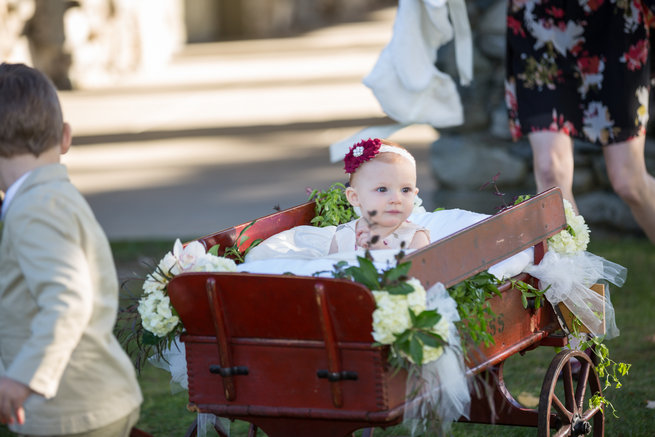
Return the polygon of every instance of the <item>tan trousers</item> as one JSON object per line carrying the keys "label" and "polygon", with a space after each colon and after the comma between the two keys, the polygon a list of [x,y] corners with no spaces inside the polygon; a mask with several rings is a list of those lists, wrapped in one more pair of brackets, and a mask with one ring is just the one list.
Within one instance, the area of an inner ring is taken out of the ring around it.
{"label": "tan trousers", "polygon": [[20,437],[129,437],[131,430],[138,421],[140,413],[140,409],[138,408],[123,418],[101,428],[81,433],[71,434],[67,436],[58,435],[56,436],[36,436],[20,435]]}

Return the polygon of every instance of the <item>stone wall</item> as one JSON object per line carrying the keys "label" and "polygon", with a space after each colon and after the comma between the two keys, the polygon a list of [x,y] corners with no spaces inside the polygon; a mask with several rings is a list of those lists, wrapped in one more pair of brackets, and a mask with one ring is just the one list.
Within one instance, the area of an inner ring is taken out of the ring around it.
{"label": "stone wall", "polygon": [[[531,148],[526,140],[512,142],[508,126],[504,97],[505,24],[506,0],[479,0],[468,2],[469,17],[474,35],[474,79],[471,87],[461,88],[460,92],[465,110],[465,122],[463,126],[439,131],[440,137],[431,147],[432,168],[438,187],[435,201],[437,206],[462,208],[491,213],[498,207],[512,203],[515,196],[535,193]],[[583,142],[575,141],[575,158],[574,193],[580,211],[592,228],[613,230],[642,234],[628,208],[612,190],[607,175],[601,149]],[[438,67],[455,77],[453,46],[449,44],[438,53]],[[655,175],[655,143],[649,135],[646,147],[647,169]],[[495,184],[490,182],[483,191],[480,186],[491,181],[497,175]],[[495,188],[504,195],[495,195]]]}

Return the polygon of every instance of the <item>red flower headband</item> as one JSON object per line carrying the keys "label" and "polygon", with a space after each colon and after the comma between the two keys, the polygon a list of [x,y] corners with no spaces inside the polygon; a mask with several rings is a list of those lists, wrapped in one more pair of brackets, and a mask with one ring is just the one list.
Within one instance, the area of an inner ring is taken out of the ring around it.
{"label": "red flower headband", "polygon": [[367,140],[363,140],[351,146],[348,153],[344,156],[344,168],[346,173],[352,174],[365,162],[370,160],[378,154],[382,143],[380,139],[369,139]]}

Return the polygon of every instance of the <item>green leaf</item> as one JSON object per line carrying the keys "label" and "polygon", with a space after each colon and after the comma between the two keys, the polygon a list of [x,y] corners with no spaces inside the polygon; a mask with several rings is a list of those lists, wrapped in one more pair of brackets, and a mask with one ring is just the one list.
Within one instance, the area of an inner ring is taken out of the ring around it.
{"label": "green leaf", "polygon": [[416,321],[414,322],[414,326],[418,328],[432,328],[441,320],[442,316],[435,310],[424,310],[416,317]]}
{"label": "green leaf", "polygon": [[371,261],[363,257],[357,257],[360,267],[351,267],[345,270],[350,274],[351,274],[354,280],[364,285],[371,290],[377,290],[381,288],[379,282],[377,269]]}
{"label": "green leaf", "polygon": [[388,285],[383,289],[391,294],[396,295],[406,295],[413,292],[414,288],[410,285],[405,282],[400,282],[392,285]]}
{"label": "green leaf", "polygon": [[413,335],[410,341],[410,352],[409,354],[415,364],[421,365],[423,361],[423,345],[419,340],[417,336]]}
{"label": "green leaf", "polygon": [[320,227],[340,224],[350,222],[352,215],[352,208],[345,195],[345,185],[338,183],[333,183],[328,191],[321,191],[313,190],[310,196],[309,200],[313,200],[316,202],[315,213],[315,217],[311,220],[311,224]]}
{"label": "green leaf", "polygon": [[397,335],[395,341],[393,342],[400,345],[401,344],[408,343],[410,339],[412,332],[409,328],[403,332],[402,333]]}
{"label": "green leaf", "polygon": [[408,312],[410,316],[411,325],[414,326],[416,326],[417,322],[417,316],[414,311],[410,308],[408,308]]}
{"label": "green leaf", "polygon": [[431,347],[436,348],[443,346],[446,342],[442,337],[437,334],[429,332],[423,331],[417,331],[417,335],[424,344]]}
{"label": "green leaf", "polygon": [[220,248],[220,244],[215,244],[217,245],[213,245],[207,252],[208,253],[215,256],[218,256],[218,253]]}
{"label": "green leaf", "polygon": [[317,195],[318,191],[319,190],[316,189],[312,190],[308,198],[308,201],[312,201]]}
{"label": "green leaf", "polygon": [[161,340],[160,338],[149,331],[148,331],[144,329],[143,331],[142,338],[142,342],[147,345],[158,345]]}
{"label": "green leaf", "polygon": [[386,282],[391,282],[401,280],[407,277],[409,271],[411,267],[411,262],[406,262],[400,264],[395,267],[384,272],[383,279]]}

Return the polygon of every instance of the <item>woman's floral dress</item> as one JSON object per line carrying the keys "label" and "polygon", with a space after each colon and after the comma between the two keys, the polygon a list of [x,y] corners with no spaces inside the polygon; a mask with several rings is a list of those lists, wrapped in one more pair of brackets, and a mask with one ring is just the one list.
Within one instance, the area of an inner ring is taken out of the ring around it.
{"label": "woman's floral dress", "polygon": [[507,74],[505,87],[510,126],[514,140],[535,131],[559,131],[598,145],[606,145],[626,140],[644,134],[647,122],[650,85],[649,28],[654,20],[647,5],[641,0],[509,0],[507,22]]}

